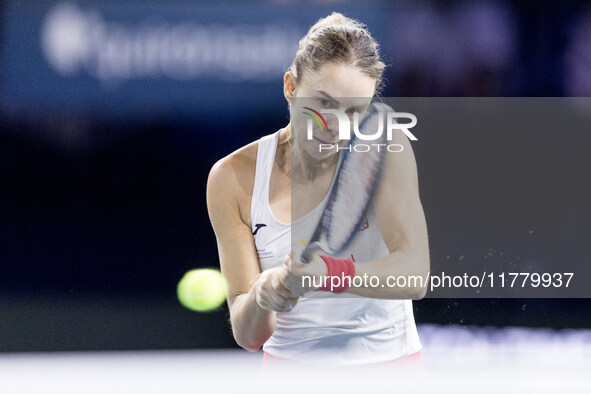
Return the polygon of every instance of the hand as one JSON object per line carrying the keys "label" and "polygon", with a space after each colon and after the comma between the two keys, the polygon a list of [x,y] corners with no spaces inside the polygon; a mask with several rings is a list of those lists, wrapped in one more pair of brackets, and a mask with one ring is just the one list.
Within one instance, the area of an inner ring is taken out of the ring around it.
{"label": "hand", "polygon": [[298,296],[291,293],[283,284],[284,280],[289,274],[287,265],[263,271],[252,286],[254,293],[255,300],[259,307],[265,310],[280,312],[288,312],[292,310],[298,301]]}
{"label": "hand", "polygon": [[302,297],[306,292],[314,291],[321,287],[327,274],[327,269],[326,264],[322,258],[320,258],[318,254],[314,253],[308,263],[302,263],[300,258],[301,254],[301,250],[296,250],[289,253],[286,257],[285,266],[287,266],[289,273],[283,280],[283,285],[290,293]]}

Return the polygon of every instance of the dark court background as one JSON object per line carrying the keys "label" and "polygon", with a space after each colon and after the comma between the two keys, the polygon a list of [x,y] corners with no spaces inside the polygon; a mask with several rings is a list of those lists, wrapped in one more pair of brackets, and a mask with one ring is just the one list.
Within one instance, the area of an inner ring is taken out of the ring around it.
{"label": "dark court background", "polygon": [[[385,97],[499,97],[588,96],[591,91],[591,1],[400,1],[390,2],[200,1],[63,1],[3,1],[0,10],[0,351],[163,349],[234,347],[226,306],[206,315],[184,310],[176,299],[176,283],[191,268],[218,266],[217,249],[205,206],[205,188],[208,171],[215,162],[241,146],[283,127],[289,119],[282,91],[282,76],[293,60],[299,39],[317,19],[335,10],[365,22],[380,44],[387,65]],[[414,144],[434,263],[462,256],[476,259],[505,250],[533,260],[568,258],[570,262],[590,263],[583,244],[589,235],[589,161],[582,161],[590,136],[557,129],[555,136],[536,139],[536,130],[514,139],[509,153],[501,141],[490,141],[490,134],[474,134],[467,145],[456,144],[456,151],[437,149],[444,136],[434,134]],[[414,304],[417,323],[564,328],[591,328],[588,299],[425,299]],[[519,187],[537,192],[538,198],[514,200],[510,197]],[[487,245],[462,238],[467,228]],[[489,200],[506,209],[476,209]],[[517,169],[506,164],[507,155],[523,164]],[[549,149],[558,167],[544,160]]]}

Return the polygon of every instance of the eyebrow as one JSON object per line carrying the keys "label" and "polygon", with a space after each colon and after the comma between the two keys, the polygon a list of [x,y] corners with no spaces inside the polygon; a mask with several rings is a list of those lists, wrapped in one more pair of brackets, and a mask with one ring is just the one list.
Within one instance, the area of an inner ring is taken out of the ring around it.
{"label": "eyebrow", "polygon": [[317,92],[323,95],[334,103],[334,104],[339,105],[339,103],[335,98],[331,96],[327,93],[321,90],[317,90]]}

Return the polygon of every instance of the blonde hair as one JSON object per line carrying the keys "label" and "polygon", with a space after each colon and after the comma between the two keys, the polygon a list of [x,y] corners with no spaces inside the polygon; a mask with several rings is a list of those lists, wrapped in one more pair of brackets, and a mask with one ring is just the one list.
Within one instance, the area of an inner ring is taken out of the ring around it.
{"label": "blonde hair", "polygon": [[298,50],[290,70],[295,74],[299,81],[309,72],[317,72],[323,64],[330,62],[346,64],[357,68],[368,76],[376,79],[376,90],[382,87],[382,77],[385,65],[380,59],[379,46],[362,23],[356,20],[346,17],[340,13],[334,12],[332,14],[317,21],[300,41]]}

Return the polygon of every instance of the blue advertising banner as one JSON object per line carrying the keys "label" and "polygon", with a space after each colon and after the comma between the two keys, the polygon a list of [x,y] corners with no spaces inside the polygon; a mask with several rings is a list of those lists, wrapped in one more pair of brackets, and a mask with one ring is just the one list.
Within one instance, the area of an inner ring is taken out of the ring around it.
{"label": "blue advertising banner", "polygon": [[18,115],[23,113],[74,112],[106,118],[151,117],[198,117],[241,116],[263,107],[263,112],[285,110],[281,86],[284,73],[293,61],[299,40],[316,20],[336,10],[359,19],[378,32],[379,4],[349,5],[258,2],[168,1],[79,2],[67,1],[12,1],[5,5],[1,51],[1,81],[2,111],[7,115]]}

